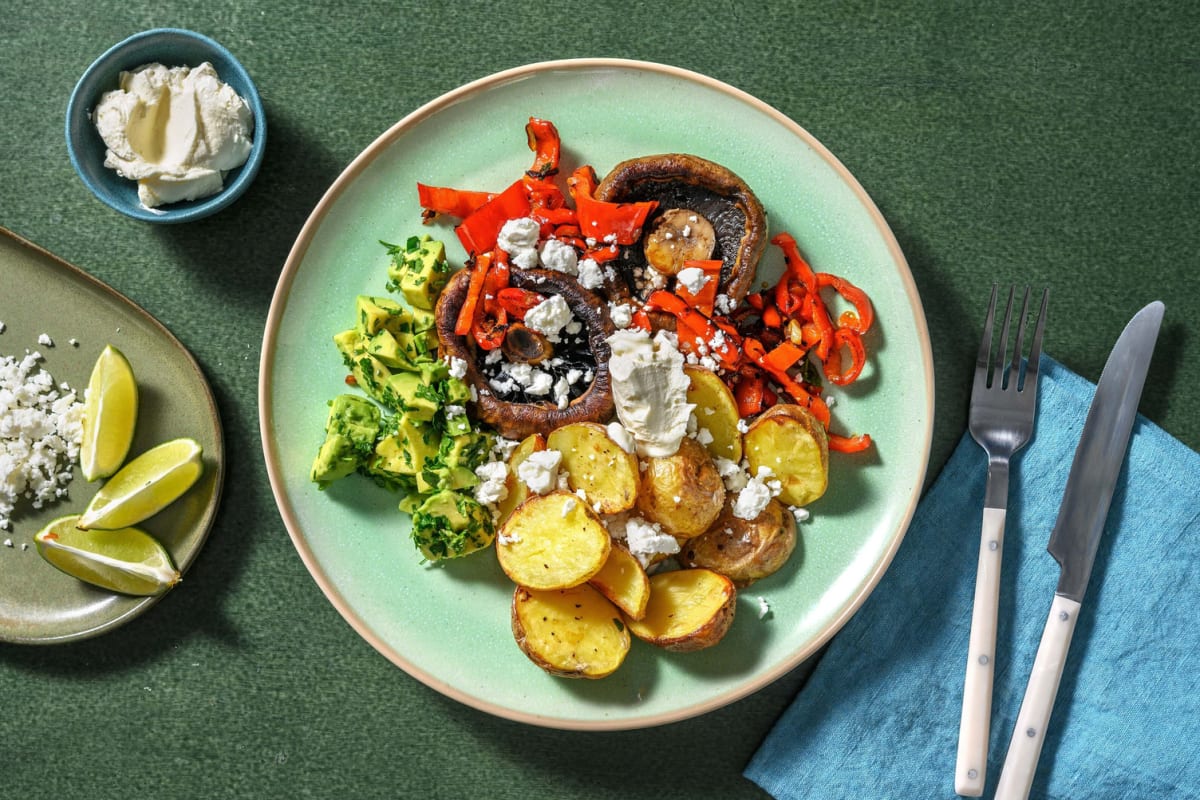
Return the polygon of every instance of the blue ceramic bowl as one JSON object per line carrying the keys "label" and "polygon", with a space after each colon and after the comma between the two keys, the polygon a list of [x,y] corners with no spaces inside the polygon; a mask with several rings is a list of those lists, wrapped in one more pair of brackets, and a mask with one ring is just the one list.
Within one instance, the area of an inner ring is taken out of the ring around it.
{"label": "blue ceramic bowl", "polygon": [[[104,203],[130,217],[156,223],[175,223],[189,221],[210,215],[233,203],[247,188],[257,174],[265,153],[267,132],[264,110],[256,88],[247,72],[228,50],[209,37],[186,30],[166,28],[151,30],[136,34],[110,48],[86,70],[71,95],[66,114],[66,140],[71,161],[84,183]],[[243,166],[226,173],[223,191],[209,197],[170,204],[152,209],[144,206],[139,201],[136,182],[122,177],[104,165],[106,147],[90,117],[103,92],[117,89],[120,73],[148,63],[158,62],[168,66],[197,66],[206,61],[211,62],[220,78],[229,85],[245,100],[253,115],[252,150]]]}

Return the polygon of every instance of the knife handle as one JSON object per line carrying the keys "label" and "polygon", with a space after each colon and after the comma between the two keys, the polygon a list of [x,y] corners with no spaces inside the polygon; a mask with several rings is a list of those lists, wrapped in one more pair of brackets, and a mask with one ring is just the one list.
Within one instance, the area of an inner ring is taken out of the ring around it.
{"label": "knife handle", "polygon": [[1041,751],[1080,607],[1080,602],[1055,594],[1048,618],[1036,655],[1029,680],[997,787],[995,800],[1023,800],[1028,797]]}
{"label": "knife handle", "polygon": [[1006,517],[1006,509],[985,507],[983,511],[982,527],[964,685],[955,776],[955,790],[958,795],[976,797],[983,795],[986,775],[994,670],[1001,563]]}

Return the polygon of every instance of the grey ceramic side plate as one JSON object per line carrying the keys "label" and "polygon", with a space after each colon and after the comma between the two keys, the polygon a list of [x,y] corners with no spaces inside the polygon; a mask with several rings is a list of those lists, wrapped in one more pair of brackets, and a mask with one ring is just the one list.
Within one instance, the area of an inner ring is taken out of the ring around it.
{"label": "grey ceramic side plate", "polygon": [[[205,473],[187,494],[170,507],[139,526],[163,542],[186,579],[171,592],[187,591],[186,572],[202,546],[216,516],[224,475],[224,447],[221,423],[209,384],[191,354],[162,324],[121,294],[69,264],[0,227],[0,349],[4,355],[19,357],[33,349],[45,356],[40,365],[58,382],[68,383],[82,398],[94,361],[107,343],[118,347],[131,362],[141,391],[138,423],[130,458],[167,439],[183,436],[195,438],[204,448]],[[32,536],[53,518],[82,511],[101,483],[84,482],[76,467],[68,496],[37,511],[24,501],[17,506],[11,531],[0,532],[0,575],[0,641],[23,643],[55,643],[90,637],[115,628],[147,610],[158,598],[127,597],[96,589],[60,572],[39,557]],[[54,347],[38,345],[41,333],[51,337]]]}

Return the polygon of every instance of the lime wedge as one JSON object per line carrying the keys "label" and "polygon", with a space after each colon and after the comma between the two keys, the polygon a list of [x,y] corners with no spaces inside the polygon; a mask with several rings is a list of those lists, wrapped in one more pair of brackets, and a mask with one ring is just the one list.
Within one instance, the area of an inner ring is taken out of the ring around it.
{"label": "lime wedge", "polygon": [[118,529],[137,524],[160,511],[187,491],[201,475],[203,469],[201,445],[192,438],[178,438],[159,445],[143,453],[126,464],[101,487],[81,516],[77,526],[83,529]]}
{"label": "lime wedge", "polygon": [[34,536],[37,551],[46,561],[65,573],[93,585],[122,594],[144,596],[161,594],[180,581],[180,575],[167,552],[159,542],[140,529],[128,527],[114,530],[86,531],[78,528],[79,514],[60,518],[50,523]]}
{"label": "lime wedge", "polygon": [[109,344],[99,356],[93,368],[86,392],[82,426],[82,440],[80,449],[81,471],[87,481],[108,477],[117,471],[125,460],[133,439],[138,407],[138,389],[131,366],[123,354]]}

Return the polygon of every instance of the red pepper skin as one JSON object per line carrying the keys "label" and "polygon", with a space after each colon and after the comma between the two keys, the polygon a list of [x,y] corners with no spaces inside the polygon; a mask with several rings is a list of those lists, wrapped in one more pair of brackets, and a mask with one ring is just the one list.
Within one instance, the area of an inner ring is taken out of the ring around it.
{"label": "red pepper skin", "polygon": [[598,182],[592,166],[585,165],[578,168],[568,179],[568,188],[574,202],[580,228],[585,238],[608,243],[610,238],[613,244],[631,245],[637,242],[646,219],[657,206],[657,201],[650,201],[631,203],[611,203],[595,200],[593,196]]}
{"label": "red pepper skin", "polygon": [[790,234],[783,232],[772,237],[771,242],[782,249],[787,267],[788,274],[796,278],[809,293],[815,293],[817,289],[817,280],[816,275],[801,254],[797,242]]}
{"label": "red pepper skin", "polygon": [[[681,349],[690,352],[702,344],[723,367],[730,370],[737,370],[741,357],[738,338],[692,307],[676,294],[663,290],[658,290],[650,294],[646,305],[648,309],[665,311],[676,317],[678,338]],[[713,340],[719,338],[722,343],[718,346],[713,346]]]}
{"label": "red pepper skin", "polygon": [[[826,378],[836,385],[847,385],[857,380],[865,365],[866,356],[865,349],[860,335],[852,329],[844,327],[836,329],[833,338],[833,344],[827,357],[823,362],[823,368]],[[851,363],[849,369],[843,369],[843,348],[851,355]]]}
{"label": "red pepper skin", "polygon": [[867,332],[873,323],[874,316],[873,307],[866,293],[846,279],[827,273],[817,273],[817,280],[820,287],[831,287],[840,295],[854,306],[855,313],[844,312],[839,318],[839,326],[851,329],[860,334]]}
{"label": "red pepper skin", "polygon": [[494,193],[432,186],[417,182],[418,200],[422,208],[423,221],[428,222],[440,214],[462,219],[469,216],[496,196]]}
{"label": "red pepper skin", "polygon": [[827,430],[830,422],[830,413],[828,407],[820,397],[809,392],[785,370],[779,370],[770,364],[764,346],[757,339],[747,338],[742,342],[746,357],[761,367],[795,402],[811,411]]}
{"label": "red pepper skin", "polygon": [[761,376],[756,375],[741,376],[735,385],[733,391],[739,415],[743,419],[762,412],[764,405],[764,382]]}
{"label": "red pepper skin", "polygon": [[496,296],[496,300],[500,308],[516,319],[523,320],[528,311],[538,305],[545,300],[545,296],[532,291],[516,287],[507,287],[499,291]]}
{"label": "red pepper skin", "polygon": [[485,284],[491,261],[491,253],[482,253],[471,267],[470,279],[467,294],[456,320],[455,331],[456,335],[465,336],[471,332],[477,317],[481,312],[481,301],[483,297]]}
{"label": "red pepper skin", "polygon": [[507,220],[529,217],[531,206],[528,191],[522,180],[518,180],[466,218],[455,230],[467,254],[476,256],[494,250],[499,232]]}
{"label": "red pepper skin", "polygon": [[861,452],[871,447],[872,440],[869,434],[862,434],[851,437],[847,437],[831,433],[827,435],[829,451],[848,453]]}
{"label": "red pepper skin", "polygon": [[561,145],[560,135],[554,125],[549,121],[531,116],[525,128],[529,147],[535,154],[534,163],[527,172],[530,177],[541,178],[557,173],[559,164]]}

